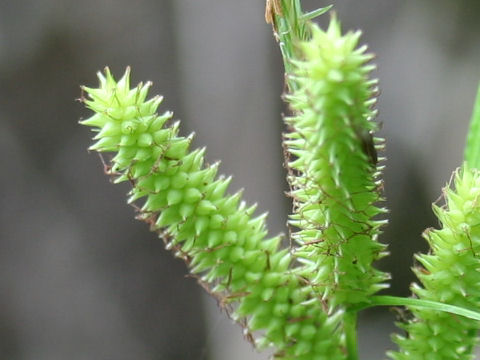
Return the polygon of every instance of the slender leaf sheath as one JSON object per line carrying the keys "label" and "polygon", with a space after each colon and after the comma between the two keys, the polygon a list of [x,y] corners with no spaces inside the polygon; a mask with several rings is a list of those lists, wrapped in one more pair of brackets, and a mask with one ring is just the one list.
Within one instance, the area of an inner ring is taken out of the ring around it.
{"label": "slender leaf sheath", "polygon": [[[415,267],[414,271],[423,286],[412,284],[412,291],[419,299],[436,301],[478,311],[480,305],[480,172],[464,165],[463,169],[457,170],[454,174],[454,184],[445,188],[443,193],[446,205],[442,207],[434,205],[433,209],[441,225],[440,229],[427,229],[423,235],[430,247],[430,253],[415,256],[421,265]],[[407,332],[407,336],[396,335],[394,339],[400,348],[400,352],[393,352],[389,354],[393,360],[441,360],[474,359],[473,348],[478,341],[477,334],[480,327],[480,322],[464,317],[443,312],[415,308],[411,308],[414,318],[407,323],[398,325]]]}
{"label": "slender leaf sheath", "polygon": [[470,123],[470,127],[468,132],[466,145],[464,154],[464,158],[467,164],[471,168],[475,168],[480,169],[480,86],[479,84]]}
{"label": "slender leaf sheath", "polygon": [[294,71],[286,75],[296,86],[286,97],[294,115],[284,119],[291,130],[285,135],[285,146],[290,157],[287,166],[291,173],[288,179],[294,204],[294,212],[289,223],[299,230],[292,235],[298,244],[295,255],[304,265],[300,272],[320,294],[323,301],[329,307],[366,302],[369,296],[386,286],[384,282],[389,276],[373,268],[372,262],[385,255],[385,246],[376,241],[381,227],[386,222],[376,217],[386,211],[375,204],[381,200],[377,149],[382,147],[380,139],[371,136],[378,126],[373,121],[376,112],[371,109],[375,102],[377,80],[369,80],[369,74],[374,67],[368,63],[373,56],[365,53],[366,47],[358,47],[359,32],[342,35],[339,22],[333,17],[327,32],[312,24],[310,40],[301,42],[298,46],[299,60],[292,60]]}
{"label": "slender leaf sheath", "polygon": [[[83,102],[96,114],[80,123],[92,127],[97,133],[91,150],[113,153],[110,171],[116,182],[129,181],[132,185],[129,203],[143,198],[138,217],[150,224],[152,229],[160,234],[169,249],[185,260],[199,281],[244,328],[244,335],[259,346],[275,346],[277,358],[311,360],[344,359],[343,339],[338,332],[339,312],[327,318],[318,299],[314,298],[309,288],[304,286],[304,279],[290,270],[291,256],[287,250],[278,250],[280,237],[267,238],[264,215],[253,217],[255,206],[248,207],[241,200],[241,194],[226,195],[230,178],[217,177],[218,163],[207,167],[203,164],[204,150],[189,150],[192,137],[178,136],[179,123],[167,124],[173,115],[169,112],[159,115],[155,112],[162,99],[158,96],[146,101],[149,83],[129,89],[129,69],[117,84],[107,68],[104,75],[99,72],[100,88],[83,88],[89,97]],[[255,341],[251,335],[257,331]]]}

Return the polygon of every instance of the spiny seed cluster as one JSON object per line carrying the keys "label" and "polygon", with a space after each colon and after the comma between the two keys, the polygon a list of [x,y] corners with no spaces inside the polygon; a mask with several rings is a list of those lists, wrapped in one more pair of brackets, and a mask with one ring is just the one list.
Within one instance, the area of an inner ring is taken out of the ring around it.
{"label": "spiny seed cluster", "polygon": [[192,272],[198,276],[200,282],[231,312],[231,316],[245,327],[245,335],[253,341],[251,332],[262,331],[256,341],[259,346],[276,346],[278,358],[308,360],[345,359],[343,340],[339,330],[341,311],[327,316],[319,300],[304,283],[304,278],[290,270],[291,256],[287,250],[278,250],[280,237],[267,238],[264,215],[253,217],[255,206],[248,207],[241,200],[241,194],[225,195],[231,178],[217,177],[218,163],[208,167],[203,164],[204,149],[189,151],[192,137],[178,136],[179,122],[168,125],[173,113],[156,114],[157,109],[163,98],[157,97],[146,100],[150,83],[141,84],[130,90],[129,69],[117,83],[107,68],[104,75],[99,72],[100,87],[95,88],[82,87],[89,97],[82,100],[96,114],[80,123],[94,128],[96,143],[89,148],[100,152],[114,152],[110,172],[115,178],[115,182],[130,181],[132,185],[129,202],[143,199],[139,218],[149,223],[163,238],[176,255],[186,260]]}
{"label": "spiny seed cluster", "polygon": [[332,307],[341,304],[350,304],[368,301],[369,296],[386,286],[384,282],[388,276],[372,267],[372,262],[385,255],[385,246],[377,242],[379,228],[386,222],[373,218],[386,211],[374,204],[381,200],[379,192],[381,181],[377,179],[380,170],[377,166],[377,149],[382,147],[380,139],[371,137],[377,126],[372,120],[375,115],[374,106],[377,81],[367,79],[374,66],[367,63],[372,59],[372,55],[365,53],[366,46],[357,48],[360,32],[341,34],[340,24],[333,18],[326,32],[315,26],[311,27],[312,39],[299,44],[301,59],[294,62],[294,72],[288,75],[297,89],[285,96],[294,114],[285,120],[292,130],[285,135],[284,143],[291,158],[287,165],[290,171],[289,181],[294,202],[294,211],[289,224],[299,229],[293,236],[299,246],[295,254],[304,265],[304,274],[311,284]]}
{"label": "spiny seed cluster", "polygon": [[[454,187],[447,186],[444,190],[446,205],[442,207],[434,205],[433,209],[441,224],[441,229],[427,229],[423,234],[429,245],[432,253],[415,256],[423,267],[417,266],[414,270],[423,287],[416,284],[412,285],[412,290],[420,299],[436,301],[475,310],[480,309],[480,284],[479,279],[480,259],[480,174],[478,170],[469,169],[465,164],[463,169],[457,171],[454,176]],[[471,353],[478,341],[479,321],[443,312],[411,308],[412,312],[415,316],[413,320],[400,326],[408,332],[408,337],[398,335],[393,338],[400,348],[400,352],[390,353],[391,358],[397,360],[421,360],[425,359],[446,360],[473,360],[476,356]]]}

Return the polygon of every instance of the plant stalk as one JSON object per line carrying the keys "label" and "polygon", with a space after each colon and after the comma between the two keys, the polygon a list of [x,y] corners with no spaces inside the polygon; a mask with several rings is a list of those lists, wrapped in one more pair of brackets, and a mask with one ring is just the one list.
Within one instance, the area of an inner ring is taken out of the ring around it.
{"label": "plant stalk", "polygon": [[358,311],[353,310],[347,310],[344,316],[344,327],[346,339],[347,353],[347,360],[358,360],[358,352],[357,329],[357,325]]}

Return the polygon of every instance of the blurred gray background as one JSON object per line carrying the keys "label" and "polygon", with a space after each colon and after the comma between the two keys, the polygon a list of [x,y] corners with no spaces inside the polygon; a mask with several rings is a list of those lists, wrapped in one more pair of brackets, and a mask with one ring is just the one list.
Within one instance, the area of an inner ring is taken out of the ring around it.
{"label": "blurred gray background", "polygon": [[[221,314],[192,278],[185,278],[185,264],[173,258],[143,223],[133,220],[134,210],[125,204],[126,186],[111,186],[96,155],[87,153],[91,133],[76,122],[90,115],[75,99],[80,96],[79,84],[97,86],[96,72],[108,64],[118,77],[127,65],[132,65],[133,81],[153,80],[153,92],[165,95],[163,110],[172,109],[183,122],[183,133],[196,132],[195,146],[208,145],[208,160],[222,159],[221,173],[236,175],[230,191],[244,187],[246,200],[259,203],[259,211],[270,211],[269,223],[272,233],[284,232],[290,204],[282,195],[286,188],[281,156],[282,69],[279,52],[263,17],[264,0],[82,0],[2,0],[0,6],[0,359],[45,360],[75,359],[156,360],[192,359],[205,360],[267,359],[268,354],[256,354],[242,339],[240,330]],[[343,0],[329,1],[302,1],[306,10],[333,3],[345,29],[363,29],[363,40],[376,55],[381,89],[378,120],[383,123],[382,135],[387,138],[385,183],[390,222],[381,241],[388,243],[393,255],[380,264],[395,277],[389,294],[408,294],[413,253],[426,248],[420,234],[425,227],[437,225],[429,207],[462,159],[463,146],[480,73],[479,0]],[[394,315],[384,308],[363,314],[360,332],[362,359],[384,359],[383,350],[395,347],[389,341]],[[319,20],[325,26],[327,16]]]}

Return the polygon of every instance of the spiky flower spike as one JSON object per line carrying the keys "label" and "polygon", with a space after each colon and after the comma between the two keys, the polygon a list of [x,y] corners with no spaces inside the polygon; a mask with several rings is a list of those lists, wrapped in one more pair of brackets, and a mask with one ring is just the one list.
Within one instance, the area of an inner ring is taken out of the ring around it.
{"label": "spiky flower spike", "polygon": [[139,217],[159,233],[176,255],[184,259],[202,284],[210,291],[238,322],[244,325],[247,338],[252,339],[251,332],[262,330],[256,344],[277,347],[277,358],[306,360],[345,359],[343,340],[338,330],[340,312],[328,317],[309,289],[303,286],[302,279],[290,270],[291,256],[287,250],[278,250],[279,237],[266,238],[265,216],[252,217],[255,207],[247,207],[240,199],[240,194],[225,195],[230,179],[216,178],[218,165],[203,166],[204,150],[188,150],[192,137],[178,137],[178,122],[170,126],[165,125],[172,115],[169,111],[159,116],[156,111],[162,99],[158,96],[145,101],[150,83],[129,89],[129,69],[117,84],[107,67],[104,75],[99,72],[100,85],[98,89],[83,87],[89,98],[82,101],[96,114],[80,123],[94,128],[97,133],[92,150],[116,153],[111,162],[111,172],[116,182],[130,181],[132,185],[129,202],[144,198]]}
{"label": "spiky flower spike", "polygon": [[289,223],[299,229],[293,236],[299,246],[294,253],[304,265],[302,274],[320,294],[329,307],[367,302],[369,296],[386,286],[384,282],[389,276],[372,267],[372,262],[385,255],[385,246],[376,241],[381,227],[386,222],[375,218],[386,211],[374,204],[381,200],[378,160],[376,150],[382,148],[381,139],[371,137],[378,125],[373,121],[376,112],[372,108],[375,100],[377,80],[369,80],[368,75],[375,66],[368,64],[373,56],[365,53],[366,46],[357,47],[360,32],[342,34],[339,22],[333,16],[328,29],[324,31],[315,25],[311,27],[312,39],[299,44],[300,61],[294,61],[294,72],[288,75],[298,88],[285,96],[294,114],[284,120],[292,128],[285,136],[286,151],[294,157],[287,163],[290,170],[289,182],[294,203],[294,212]]}
{"label": "spiky flower spike", "polygon": [[[427,229],[423,234],[430,247],[430,253],[415,256],[422,266],[413,269],[423,286],[412,284],[412,292],[422,300],[431,300],[475,310],[480,309],[480,284],[479,280],[480,262],[480,172],[465,165],[463,169],[457,170],[454,174],[454,187],[447,186],[443,192],[446,204],[444,207],[432,206],[441,224],[441,229]],[[478,321],[443,312],[410,308],[415,318],[406,324],[397,324],[409,333],[407,337],[397,335],[393,338],[400,348],[400,352],[390,353],[391,358],[397,360],[419,360],[430,359],[441,360],[474,359],[473,350],[478,341],[477,335],[480,325]]]}

